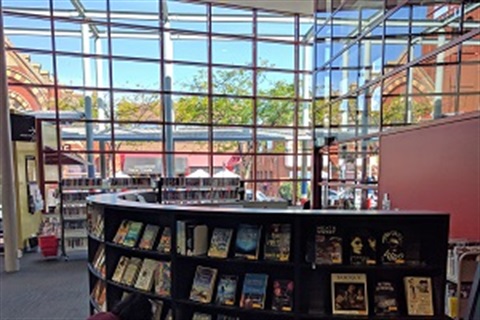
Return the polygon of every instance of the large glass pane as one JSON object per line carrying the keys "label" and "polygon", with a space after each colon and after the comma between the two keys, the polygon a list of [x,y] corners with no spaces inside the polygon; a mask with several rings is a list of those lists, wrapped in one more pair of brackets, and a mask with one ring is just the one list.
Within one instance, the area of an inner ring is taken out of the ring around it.
{"label": "large glass pane", "polygon": [[208,108],[208,97],[204,96],[188,95],[172,95],[172,101],[173,105],[174,117],[175,122],[180,123],[208,123],[209,119]]}
{"label": "large glass pane", "polygon": [[251,99],[231,98],[226,98],[221,97],[217,98],[213,98],[213,115],[212,119],[214,124],[233,125],[249,125],[253,124],[253,102]]}

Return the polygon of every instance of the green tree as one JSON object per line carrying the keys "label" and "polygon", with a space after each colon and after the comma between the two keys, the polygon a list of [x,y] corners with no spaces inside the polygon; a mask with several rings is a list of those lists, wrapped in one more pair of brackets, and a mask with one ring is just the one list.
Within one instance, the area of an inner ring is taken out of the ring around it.
{"label": "green tree", "polygon": [[[282,126],[293,125],[295,105],[293,98],[295,97],[294,84],[281,80],[269,82],[262,71],[259,71],[257,77],[258,96],[273,97],[287,97],[293,100],[257,99],[257,124],[267,126]],[[220,125],[253,125],[253,103],[251,99],[232,97],[215,97],[212,102],[212,123]],[[212,76],[213,93],[235,96],[251,96],[253,86],[252,73],[246,70],[234,69],[230,70],[216,70]],[[208,99],[204,97],[192,96],[180,98],[174,105],[176,122],[208,123]],[[252,141],[232,141],[228,143],[222,143],[218,150],[238,152],[242,158],[240,170],[240,175],[245,178],[249,178],[254,158],[249,154],[254,152],[254,145]],[[193,76],[189,83],[183,84],[188,91],[197,92],[207,92],[208,84],[208,78],[206,72],[200,72]],[[274,144],[277,151],[284,151],[284,144]],[[263,61],[261,66],[269,66],[268,62]],[[258,142],[258,147],[267,142]]]}

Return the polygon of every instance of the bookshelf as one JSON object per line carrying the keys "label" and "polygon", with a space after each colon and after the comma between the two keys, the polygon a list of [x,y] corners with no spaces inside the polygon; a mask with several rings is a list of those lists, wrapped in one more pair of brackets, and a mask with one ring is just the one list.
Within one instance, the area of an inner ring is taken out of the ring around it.
{"label": "bookshelf", "polygon": [[[175,319],[190,320],[195,312],[210,314],[214,320],[219,314],[246,319],[420,319],[448,319],[444,314],[449,215],[443,213],[403,211],[348,211],[267,209],[173,206],[127,201],[120,198],[126,196],[109,194],[89,197],[89,207],[104,218],[103,238],[98,235],[89,234],[89,266],[95,264],[94,257],[100,246],[105,245],[105,277],[89,268],[91,292],[97,281],[104,281],[106,288],[106,309],[111,309],[121,298],[124,292],[142,292],[152,299],[162,301],[165,313],[172,308]],[[170,296],[161,296],[153,289],[147,292],[113,281],[112,277],[122,256],[152,259],[170,265]],[[226,258],[214,258],[207,255],[193,256],[180,254],[176,247],[182,243],[182,231],[177,231],[178,221],[186,221],[196,226],[207,226],[209,242],[215,228],[233,229],[233,235]],[[120,226],[124,220],[143,222],[143,228],[147,225],[156,225],[163,229],[168,226],[171,231],[171,252],[161,253],[156,250],[160,235],[156,240],[152,250],[143,250],[114,242]],[[343,288],[335,282],[332,289],[332,278],[337,275],[361,275],[366,280],[359,289],[363,290],[367,297],[361,308],[364,314],[338,314],[337,305],[332,304],[332,295],[336,296]],[[405,281],[413,277],[420,279],[428,278],[430,283],[429,293],[432,315],[409,315],[406,298]],[[342,243],[341,264],[320,264],[315,260],[320,246],[317,241],[318,226],[335,226]],[[290,225],[290,237],[288,259],[283,261],[265,259],[265,237],[272,224]],[[359,230],[367,230],[379,243],[374,265],[352,264],[350,243]],[[268,277],[262,310],[240,307],[246,274],[260,274]],[[258,258],[253,260],[237,258],[238,246],[236,237],[241,224],[260,226],[261,234],[258,250]],[[191,299],[192,286],[199,266],[216,271],[216,279],[213,283],[212,300],[206,304]],[[388,281],[393,285],[398,311],[396,315],[380,315],[375,312],[376,285],[382,281]],[[404,236],[402,244],[402,262],[385,263],[382,257],[386,245],[382,241],[382,235],[395,229]],[[215,303],[218,281],[222,275],[233,275],[238,277],[234,305],[219,305]],[[287,280],[293,283],[291,295],[291,311],[272,310],[278,302],[273,293],[273,285],[276,280]],[[93,301],[90,306],[93,313],[98,304]]]}
{"label": "bookshelf", "polygon": [[243,182],[238,178],[232,178],[206,177],[202,178],[192,177],[179,177],[165,178],[161,177],[157,183],[157,202],[163,204],[179,204],[186,205],[224,202],[234,202],[238,200],[242,191],[244,192]]}
{"label": "bookshelf", "polygon": [[90,195],[136,189],[141,190],[152,189],[152,184],[151,179],[147,177],[123,177],[106,179],[98,178],[80,178],[62,179],[59,190],[59,195],[60,199],[59,206],[60,235],[62,255],[67,259],[75,253],[84,253],[88,251],[87,230],[87,205],[86,198]]}

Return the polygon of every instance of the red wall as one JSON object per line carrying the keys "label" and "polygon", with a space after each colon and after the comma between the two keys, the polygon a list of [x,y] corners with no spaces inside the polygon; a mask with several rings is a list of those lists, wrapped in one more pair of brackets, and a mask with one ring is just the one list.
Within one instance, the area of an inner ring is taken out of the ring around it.
{"label": "red wall", "polygon": [[430,210],[446,212],[451,214],[450,227],[450,238],[464,238],[480,240],[480,113],[476,112],[424,124],[382,135],[380,139],[380,160],[379,193],[381,198],[386,191],[390,196],[392,209]]}

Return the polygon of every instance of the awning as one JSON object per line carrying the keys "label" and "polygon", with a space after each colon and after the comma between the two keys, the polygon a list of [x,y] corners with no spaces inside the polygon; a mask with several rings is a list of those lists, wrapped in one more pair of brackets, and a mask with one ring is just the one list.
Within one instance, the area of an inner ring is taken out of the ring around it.
{"label": "awning", "polygon": [[[61,164],[64,165],[80,165],[85,166],[89,163],[88,162],[79,156],[75,154],[68,154],[62,153],[61,156]],[[44,156],[45,154],[44,163],[47,165],[58,165],[59,163],[57,151],[52,148],[48,146],[44,146]]]}

